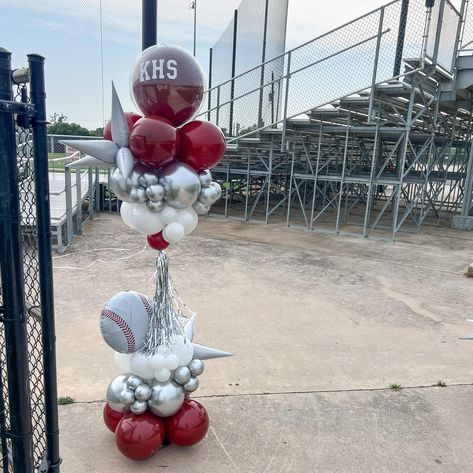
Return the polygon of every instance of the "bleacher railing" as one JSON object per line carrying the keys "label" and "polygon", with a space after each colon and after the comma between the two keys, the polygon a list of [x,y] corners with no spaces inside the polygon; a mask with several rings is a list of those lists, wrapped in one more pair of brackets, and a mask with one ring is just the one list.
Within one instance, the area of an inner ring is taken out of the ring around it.
{"label": "bleacher railing", "polygon": [[[394,0],[386,5],[345,24],[208,90],[204,103],[210,107],[198,115],[222,127],[230,142],[245,136],[254,136],[260,130],[271,127],[284,129],[286,120],[307,113],[312,109],[326,105],[344,97],[370,88],[375,85],[421,69],[427,57],[431,63],[440,65],[448,73],[452,72],[460,37],[461,15],[448,0],[437,0],[433,8],[426,8],[424,0]],[[416,59],[420,66],[416,69],[408,64],[404,59]],[[263,109],[258,106],[262,96],[271,98]]]}

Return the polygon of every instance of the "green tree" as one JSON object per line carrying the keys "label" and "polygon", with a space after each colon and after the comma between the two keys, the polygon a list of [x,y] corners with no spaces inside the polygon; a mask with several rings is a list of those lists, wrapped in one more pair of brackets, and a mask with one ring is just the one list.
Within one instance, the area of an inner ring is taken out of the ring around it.
{"label": "green tree", "polygon": [[94,136],[89,130],[75,123],[71,123],[67,122],[67,117],[62,114],[54,113],[50,118],[50,123],[47,128],[48,128],[48,134],[65,135]]}

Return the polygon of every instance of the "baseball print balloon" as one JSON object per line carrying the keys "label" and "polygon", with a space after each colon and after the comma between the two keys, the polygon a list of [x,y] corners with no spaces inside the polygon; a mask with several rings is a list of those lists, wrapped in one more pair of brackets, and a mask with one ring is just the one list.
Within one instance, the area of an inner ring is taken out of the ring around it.
{"label": "baseball print balloon", "polygon": [[152,308],[151,303],[146,296],[135,291],[121,292],[112,297],[105,305],[101,313],[100,320],[100,329],[105,342],[114,350],[121,353],[133,353],[139,350],[144,346],[145,340],[149,325],[149,320],[152,314]]}

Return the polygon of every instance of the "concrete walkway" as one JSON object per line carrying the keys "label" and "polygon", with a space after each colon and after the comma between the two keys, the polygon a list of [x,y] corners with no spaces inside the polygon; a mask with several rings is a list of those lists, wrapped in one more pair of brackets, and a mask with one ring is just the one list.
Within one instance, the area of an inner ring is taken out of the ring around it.
{"label": "concrete walkway", "polygon": [[[168,251],[171,273],[183,300],[198,313],[196,341],[237,353],[234,358],[208,361],[197,395],[209,411],[212,426],[206,439],[193,449],[166,448],[146,463],[130,463],[116,449],[112,434],[105,429],[100,416],[106,386],[117,373],[110,348],[101,339],[97,320],[103,303],[119,290],[134,289],[152,295],[154,252],[146,247],[144,238],[129,230],[117,216],[101,214],[73,244],[66,254],[54,259],[57,321],[60,396],[71,396],[79,403],[60,407],[63,472],[121,472],[144,471],[191,472],[256,472],[468,472],[472,470],[473,399],[472,374],[473,342],[458,340],[470,330],[465,321],[473,292],[473,281],[464,275],[473,253],[473,234],[436,228],[435,235],[406,236],[395,244],[321,235],[277,227],[202,219],[196,232]],[[393,382],[409,388],[397,392],[388,389]],[[433,387],[439,380],[447,382],[447,388]]]}

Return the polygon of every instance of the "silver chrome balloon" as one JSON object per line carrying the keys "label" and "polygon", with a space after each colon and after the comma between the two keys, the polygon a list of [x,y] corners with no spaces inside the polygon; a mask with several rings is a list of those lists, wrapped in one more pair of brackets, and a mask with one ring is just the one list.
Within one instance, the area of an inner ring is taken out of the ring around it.
{"label": "silver chrome balloon", "polygon": [[212,176],[209,170],[203,170],[198,172],[199,180],[201,184],[202,187],[209,187],[212,181]]}
{"label": "silver chrome balloon", "polygon": [[121,403],[129,405],[135,401],[135,398],[134,391],[130,389],[124,389],[120,394],[119,399]]}
{"label": "silver chrome balloon", "polygon": [[205,205],[209,206],[213,204],[219,197],[217,189],[211,186],[203,188],[202,189],[198,198],[199,202],[200,202]]}
{"label": "silver chrome balloon", "polygon": [[130,406],[130,410],[135,414],[140,415],[144,413],[147,409],[148,405],[146,401],[142,401],[136,400]]}
{"label": "silver chrome balloon", "polygon": [[221,197],[222,193],[222,189],[220,185],[217,182],[213,181],[212,183],[211,181],[210,187],[214,188],[217,193],[217,200]]}
{"label": "silver chrome balloon", "polygon": [[135,398],[139,401],[148,401],[151,395],[151,389],[149,385],[145,383],[143,383],[135,389]]}
{"label": "silver chrome balloon", "polygon": [[164,198],[165,194],[165,188],[160,184],[153,184],[146,188],[146,195],[149,200],[154,201],[160,201]]}
{"label": "silver chrome balloon", "polygon": [[174,380],[178,383],[182,385],[186,384],[190,379],[191,377],[191,371],[188,367],[184,366],[182,366],[173,371],[173,376]]}
{"label": "silver chrome balloon", "polygon": [[188,365],[188,367],[193,376],[198,376],[202,374],[204,370],[204,363],[199,359],[193,359]]}
{"label": "silver chrome balloon", "polygon": [[125,373],[124,375],[120,375],[113,379],[107,389],[106,395],[106,399],[111,408],[116,411],[121,412],[129,412],[129,404],[123,403],[120,399],[121,393],[127,389],[127,382],[130,375]]}
{"label": "silver chrome balloon", "polygon": [[139,176],[138,181],[139,185],[146,188],[150,186],[152,186],[158,183],[158,179],[157,175],[150,172],[144,172]]}
{"label": "silver chrome balloon", "polygon": [[131,189],[127,182],[127,179],[123,175],[118,167],[117,167],[112,170],[110,177],[110,186],[113,193],[120,199],[125,202],[133,203],[130,197],[130,191]]}
{"label": "silver chrome balloon", "polygon": [[127,384],[129,389],[134,390],[144,383],[144,380],[140,377],[136,375],[131,375],[128,377]]}
{"label": "silver chrome balloon", "polygon": [[116,164],[119,169],[124,177],[127,178],[131,172],[134,166],[134,159],[132,153],[127,147],[123,147],[118,150],[116,157]]}
{"label": "silver chrome balloon", "polygon": [[171,380],[164,383],[161,383],[155,380],[151,385],[151,397],[148,401],[148,406],[152,413],[158,416],[167,417],[177,412],[181,408],[185,396],[183,387]]}
{"label": "silver chrome balloon", "polygon": [[194,392],[199,386],[199,381],[197,377],[191,377],[190,379],[183,387],[186,392]]}
{"label": "silver chrome balloon", "polygon": [[195,203],[201,190],[201,185],[197,174],[194,169],[185,163],[175,162],[164,167],[159,175],[159,182],[165,187],[165,199],[169,206],[178,209],[189,207]]}
{"label": "silver chrome balloon", "polygon": [[210,205],[206,205],[199,201],[198,201],[193,204],[193,206],[194,210],[200,215],[204,215],[208,213],[210,209]]}
{"label": "silver chrome balloon", "polygon": [[146,195],[145,189],[141,187],[135,187],[137,188],[132,188],[130,192],[130,200],[134,203],[143,203],[147,200]]}
{"label": "silver chrome balloon", "polygon": [[164,205],[163,201],[157,201],[147,200],[146,203],[147,208],[152,212],[156,212],[155,213],[162,211],[164,207]]}

